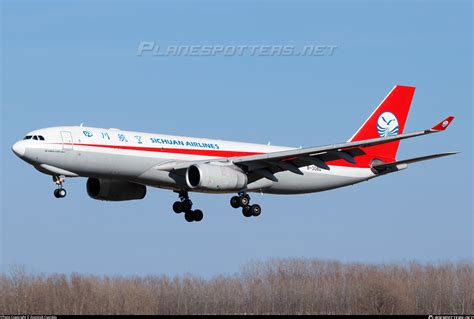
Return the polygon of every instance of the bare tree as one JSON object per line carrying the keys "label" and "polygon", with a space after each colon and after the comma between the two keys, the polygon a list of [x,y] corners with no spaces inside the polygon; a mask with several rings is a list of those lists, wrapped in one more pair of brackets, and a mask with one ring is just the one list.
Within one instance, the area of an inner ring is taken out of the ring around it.
{"label": "bare tree", "polygon": [[176,314],[441,314],[468,314],[474,312],[474,266],[472,262],[442,263],[433,265],[416,263],[375,265],[304,259],[273,259],[266,262],[256,262],[245,265],[239,274],[226,276],[220,276],[207,280],[191,275],[171,278],[167,276],[127,277],[115,277],[74,274],[30,274],[21,266],[13,266],[9,274],[0,274],[0,313],[7,314],[163,314],[167,315]]}

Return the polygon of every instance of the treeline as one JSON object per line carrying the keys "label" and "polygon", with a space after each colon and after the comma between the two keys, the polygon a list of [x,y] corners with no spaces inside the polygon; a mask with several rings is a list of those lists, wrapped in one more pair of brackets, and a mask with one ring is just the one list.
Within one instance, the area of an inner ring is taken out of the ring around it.
{"label": "treeline", "polygon": [[300,259],[277,259],[266,262],[249,264],[238,274],[231,276],[220,276],[208,280],[189,275],[171,278],[167,276],[115,277],[73,274],[32,275],[17,267],[6,274],[0,275],[0,314],[470,314],[474,313],[474,266],[472,262],[447,263],[434,265],[413,263],[405,265],[379,265],[359,264]]}

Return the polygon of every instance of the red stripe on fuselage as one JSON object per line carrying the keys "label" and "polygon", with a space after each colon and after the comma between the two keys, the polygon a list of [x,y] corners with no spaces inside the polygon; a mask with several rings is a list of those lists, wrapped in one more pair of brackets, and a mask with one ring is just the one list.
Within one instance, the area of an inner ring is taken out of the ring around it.
{"label": "red stripe on fuselage", "polygon": [[[221,150],[185,149],[179,148],[150,147],[133,146],[123,145],[92,144],[91,144],[66,143],[66,145],[86,146],[91,147],[97,147],[114,149],[127,150],[140,151],[177,154],[194,155],[214,157],[229,157],[244,156],[262,154],[264,153],[256,152],[233,151]],[[62,144],[61,142],[56,144]]]}

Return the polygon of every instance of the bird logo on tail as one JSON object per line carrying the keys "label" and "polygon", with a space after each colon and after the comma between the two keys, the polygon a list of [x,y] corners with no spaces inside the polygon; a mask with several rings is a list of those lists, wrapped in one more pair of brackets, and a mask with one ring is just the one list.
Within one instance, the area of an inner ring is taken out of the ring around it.
{"label": "bird logo on tail", "polygon": [[379,117],[377,121],[377,130],[380,137],[384,137],[395,136],[398,134],[399,128],[398,120],[394,114],[390,112],[383,112]]}

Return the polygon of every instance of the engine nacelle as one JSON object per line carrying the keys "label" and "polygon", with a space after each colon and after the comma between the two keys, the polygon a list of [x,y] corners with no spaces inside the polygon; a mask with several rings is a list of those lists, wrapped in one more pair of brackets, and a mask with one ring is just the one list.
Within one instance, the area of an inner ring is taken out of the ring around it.
{"label": "engine nacelle", "polygon": [[228,166],[209,164],[195,164],[190,166],[189,166],[186,172],[186,182],[188,187],[194,189],[199,189],[211,191],[238,191],[246,187],[248,180],[247,175],[242,172],[237,166]]}
{"label": "engine nacelle", "polygon": [[105,179],[92,178],[88,178],[86,186],[88,195],[93,199],[111,201],[120,201],[142,199],[146,196],[146,186],[126,181],[111,180]]}

